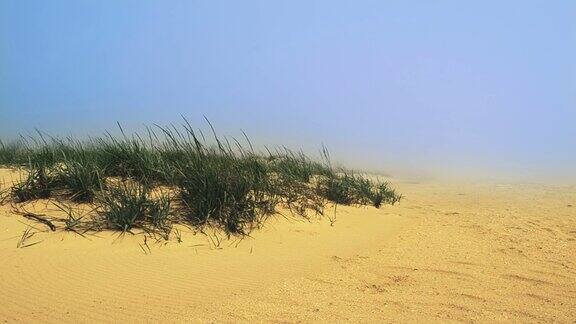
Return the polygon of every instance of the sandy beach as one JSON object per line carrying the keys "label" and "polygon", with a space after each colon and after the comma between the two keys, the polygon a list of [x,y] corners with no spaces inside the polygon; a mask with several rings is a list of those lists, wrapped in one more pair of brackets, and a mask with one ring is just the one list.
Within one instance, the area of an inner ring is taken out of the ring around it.
{"label": "sandy beach", "polygon": [[576,323],[576,1],[84,1],[56,0],[52,1],[0,1],[0,323]]}
{"label": "sandy beach", "polygon": [[[472,322],[510,321],[515,322],[574,322],[576,315],[576,187],[535,184],[463,184],[436,182],[423,183],[394,180],[393,184],[406,196],[400,204],[381,208],[337,206],[335,222],[331,225],[328,217],[306,221],[286,214],[273,217],[260,229],[243,239],[227,239],[216,233],[194,234],[190,229],[182,228],[182,242],[147,242],[150,249],[142,249],[143,236],[108,232],[82,237],[73,233],[48,231],[43,225],[14,214],[8,204],[1,207],[0,214],[0,319],[5,322],[149,321],[242,322],[323,322],[327,321],[374,322],[390,320],[402,322],[430,321],[435,322],[457,321]],[[59,211],[45,201],[38,201],[25,208],[57,216]],[[41,242],[25,248],[16,248],[24,230],[30,227],[35,234],[28,242]],[[1,170],[3,188],[18,176],[14,171]]]}

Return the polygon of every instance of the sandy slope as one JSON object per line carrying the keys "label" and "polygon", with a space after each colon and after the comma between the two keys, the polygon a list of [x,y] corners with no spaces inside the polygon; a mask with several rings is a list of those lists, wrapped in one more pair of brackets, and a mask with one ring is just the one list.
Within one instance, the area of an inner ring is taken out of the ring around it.
{"label": "sandy slope", "polygon": [[[325,219],[311,223],[277,217],[244,241],[224,241],[218,249],[203,235],[183,232],[183,243],[151,244],[151,254],[144,254],[140,248],[142,236],[127,236],[120,238],[108,233],[86,239],[70,233],[37,232],[30,240],[39,244],[19,250],[16,245],[27,223],[42,231],[43,226],[13,214],[8,206],[0,207],[0,319],[10,322],[23,321],[214,321],[219,322],[256,321],[350,321],[375,322],[384,320],[407,321],[457,321],[574,322],[576,318],[576,187],[559,187],[540,185],[468,185],[395,182],[406,199],[396,206],[386,206],[381,209],[339,207],[334,227]],[[0,176],[6,182],[15,175],[2,169]],[[29,209],[46,209],[41,202]]]}

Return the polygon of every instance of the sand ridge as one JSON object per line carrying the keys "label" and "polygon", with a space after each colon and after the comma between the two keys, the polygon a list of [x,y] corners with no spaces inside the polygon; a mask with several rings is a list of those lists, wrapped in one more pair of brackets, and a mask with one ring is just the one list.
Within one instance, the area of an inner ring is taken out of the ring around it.
{"label": "sand ridge", "polygon": [[[205,236],[182,228],[182,242],[150,243],[151,253],[145,254],[141,248],[142,235],[117,237],[114,233],[101,233],[96,237],[83,238],[73,233],[37,232],[32,239],[42,243],[25,248],[16,248],[17,241],[29,224],[41,230],[42,226],[12,213],[8,206],[0,207],[0,216],[0,319],[8,322],[145,321],[247,322],[256,321],[321,322],[328,321],[373,322],[386,321],[457,321],[574,322],[576,314],[576,206],[576,187],[537,185],[420,183],[395,181],[394,185],[407,197],[399,204],[378,209],[339,206],[334,227],[326,218],[309,222],[290,217],[275,217],[242,242],[224,240],[218,248]],[[16,174],[3,169],[0,173],[5,187]],[[40,202],[30,208],[46,209]]]}

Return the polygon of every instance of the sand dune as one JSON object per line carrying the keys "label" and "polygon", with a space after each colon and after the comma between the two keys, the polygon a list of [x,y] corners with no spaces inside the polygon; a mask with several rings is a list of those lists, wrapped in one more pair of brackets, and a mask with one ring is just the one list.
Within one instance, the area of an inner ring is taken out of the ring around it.
{"label": "sand dune", "polygon": [[[395,321],[454,321],[575,322],[576,315],[576,188],[534,184],[522,185],[423,183],[395,181],[394,185],[407,197],[399,205],[376,208],[338,207],[334,227],[326,218],[309,222],[290,217],[275,217],[245,240],[224,240],[218,247],[204,235],[182,229],[182,242],[155,243],[148,241],[150,253],[145,254],[141,248],[144,236],[105,233],[84,238],[72,233],[47,232],[42,225],[13,214],[9,205],[0,208],[0,320],[9,322],[162,321],[240,322],[247,321],[313,322],[336,321],[362,322]],[[25,248],[15,248],[22,233],[30,225],[36,233],[29,241],[41,243]],[[59,214],[51,205],[40,201],[26,208]],[[2,169],[0,176],[5,187],[18,174]]]}

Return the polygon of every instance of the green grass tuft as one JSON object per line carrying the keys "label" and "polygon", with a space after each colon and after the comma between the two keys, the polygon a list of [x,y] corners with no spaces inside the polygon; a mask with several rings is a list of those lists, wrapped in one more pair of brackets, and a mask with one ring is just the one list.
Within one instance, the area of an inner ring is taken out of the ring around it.
{"label": "green grass tuft", "polygon": [[[116,138],[110,134],[81,141],[73,138],[58,139],[38,132],[37,136],[23,137],[16,141],[7,143],[0,141],[0,165],[28,168],[26,175],[10,189],[9,194],[15,202],[46,198],[94,204],[97,215],[93,224],[87,224],[87,219],[69,215],[66,229],[75,231],[106,228],[126,232],[136,228],[168,238],[173,223],[183,223],[195,226],[211,225],[220,227],[231,234],[247,234],[280,208],[285,206],[298,215],[308,218],[309,212],[322,214],[328,202],[346,205],[372,205],[377,207],[398,202],[401,197],[385,182],[381,183],[343,169],[336,169],[331,166],[328,151],[323,147],[321,161],[312,160],[302,152],[295,152],[285,148],[263,154],[256,153],[247,137],[247,146],[236,140],[218,137],[210,123],[211,137],[208,141],[201,131],[195,131],[185,119],[181,128],[172,126],[149,128],[145,137],[139,135],[127,136],[120,127],[122,136]],[[160,188],[171,194],[157,194]]]}

